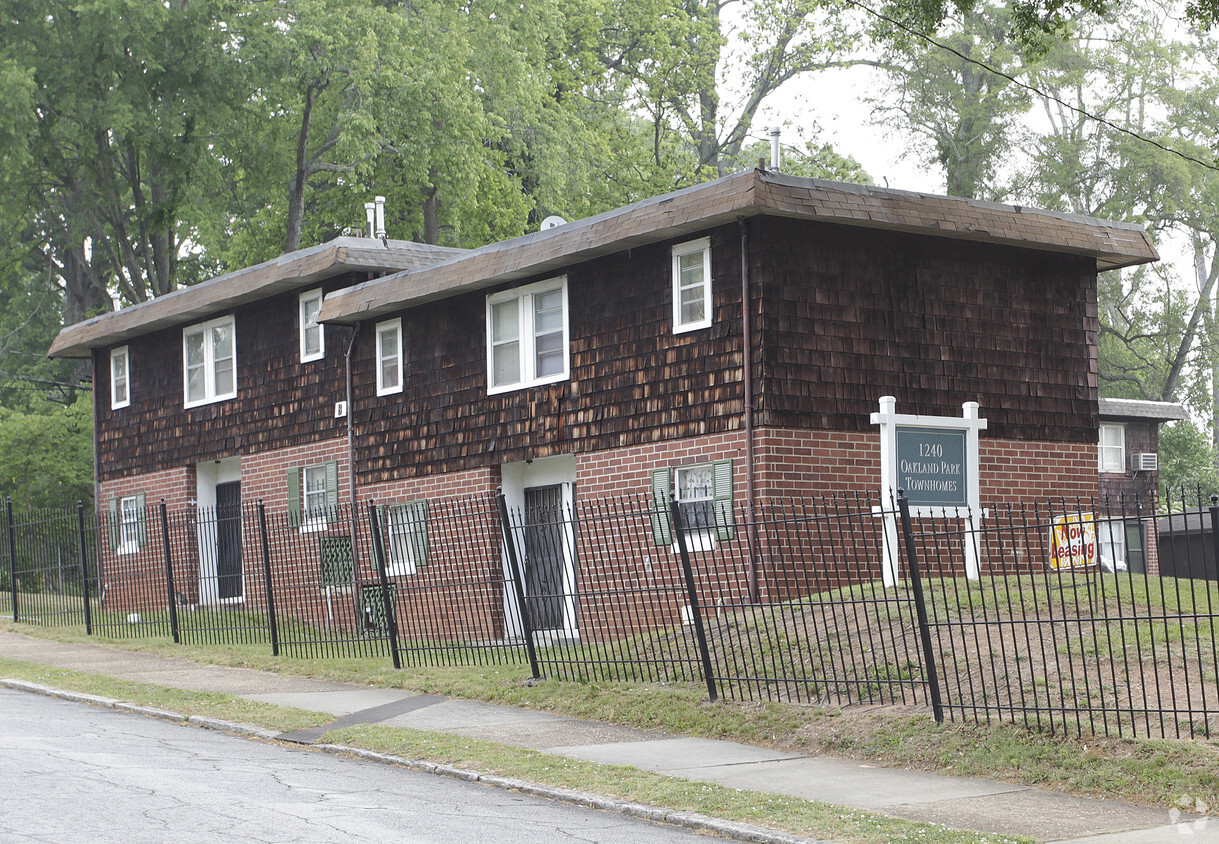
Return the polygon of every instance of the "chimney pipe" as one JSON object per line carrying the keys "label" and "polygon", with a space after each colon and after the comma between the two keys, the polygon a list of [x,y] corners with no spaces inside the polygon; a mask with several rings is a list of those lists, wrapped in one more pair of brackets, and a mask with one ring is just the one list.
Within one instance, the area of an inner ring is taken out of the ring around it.
{"label": "chimney pipe", "polygon": [[775,126],[770,129],[771,143],[771,170],[775,172],[781,172],[780,134],[781,130],[779,126]]}
{"label": "chimney pipe", "polygon": [[375,196],[376,218],[376,226],[375,237],[383,239],[386,237],[385,218],[385,196]]}
{"label": "chimney pipe", "polygon": [[365,202],[364,207],[366,214],[366,237],[372,239],[374,236],[375,227],[374,222],[375,206],[373,202]]}

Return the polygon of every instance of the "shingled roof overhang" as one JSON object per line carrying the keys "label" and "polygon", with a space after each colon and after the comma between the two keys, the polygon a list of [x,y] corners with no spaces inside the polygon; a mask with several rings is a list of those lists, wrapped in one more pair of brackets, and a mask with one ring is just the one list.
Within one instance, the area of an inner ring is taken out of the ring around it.
{"label": "shingled roof overhang", "polygon": [[1163,422],[1189,419],[1189,413],[1182,404],[1153,401],[1106,398],[1097,399],[1100,419],[1119,419]]}
{"label": "shingled roof overhang", "polygon": [[333,293],[326,298],[319,319],[329,323],[351,323],[459,293],[563,269],[600,256],[701,231],[742,218],[764,214],[1070,254],[1094,259],[1099,271],[1155,261],[1159,256],[1140,226],[1007,205],[768,173],[754,170],[649,199],[607,213],[476,249],[424,269],[396,273]]}
{"label": "shingled roof overhang", "polygon": [[286,291],[298,289],[347,272],[371,272],[379,274],[408,270],[433,264],[466,251],[404,241],[341,237],[323,244],[289,253],[267,262],[241,269],[115,312],[107,313],[64,328],[56,338],[48,352],[49,357],[88,357],[91,349],[118,345],[133,337],[176,325],[189,324],[226,311],[234,307]]}

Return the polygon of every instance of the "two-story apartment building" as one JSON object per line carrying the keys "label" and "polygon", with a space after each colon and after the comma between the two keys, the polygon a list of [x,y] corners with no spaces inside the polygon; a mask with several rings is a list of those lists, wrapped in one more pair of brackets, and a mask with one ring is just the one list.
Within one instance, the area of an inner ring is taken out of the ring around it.
{"label": "two-story apartment building", "polygon": [[[94,359],[98,494],[118,515],[161,498],[176,506],[255,498],[308,515],[339,499],[400,504],[394,516],[404,524],[426,519],[426,500],[503,489],[511,505],[555,503],[626,493],[672,493],[704,527],[707,542],[730,525],[733,502],[879,488],[879,436],[868,419],[881,395],[895,396],[903,413],[958,415],[964,401],[977,401],[989,423],[982,444],[982,497],[1096,496],[1097,483],[1096,273],[1156,260],[1140,227],[1032,209],[751,171],[654,198],[590,218],[465,252],[371,238],[335,241],[63,329],[49,354]],[[659,516],[653,524],[656,547],[669,546],[668,524]]]}

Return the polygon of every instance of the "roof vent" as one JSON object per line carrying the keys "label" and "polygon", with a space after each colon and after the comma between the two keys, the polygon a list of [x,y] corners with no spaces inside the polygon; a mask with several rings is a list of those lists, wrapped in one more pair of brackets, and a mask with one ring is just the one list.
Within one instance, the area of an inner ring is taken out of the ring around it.
{"label": "roof vent", "polygon": [[375,203],[371,202],[365,202],[364,207],[366,214],[366,219],[365,236],[370,239],[375,237]]}
{"label": "roof vent", "polygon": [[1132,455],[1133,471],[1158,471],[1158,453],[1137,453]]}
{"label": "roof vent", "polygon": [[774,172],[781,172],[781,162],[780,139],[781,130],[779,126],[775,126],[770,129],[771,145],[771,162],[770,169]]}
{"label": "roof vent", "polygon": [[387,234],[385,224],[385,196],[376,196],[374,199],[376,216],[375,221],[376,226],[375,231],[375,237],[385,240]]}
{"label": "roof vent", "polygon": [[540,227],[540,231],[544,231],[566,224],[566,220],[560,216],[552,215],[545,218],[542,222]]}

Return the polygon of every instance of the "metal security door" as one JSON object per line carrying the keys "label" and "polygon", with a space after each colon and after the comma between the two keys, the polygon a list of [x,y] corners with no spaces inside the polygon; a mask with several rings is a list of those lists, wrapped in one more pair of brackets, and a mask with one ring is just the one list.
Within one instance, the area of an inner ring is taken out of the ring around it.
{"label": "metal security door", "polygon": [[241,600],[244,592],[241,529],[241,485],[239,481],[216,484],[216,520],[218,597],[222,600]]}
{"label": "metal security door", "polygon": [[564,571],[566,566],[563,542],[562,485],[543,486],[524,489],[525,511],[524,542],[525,548],[525,588],[533,630],[563,629],[564,625]]}

